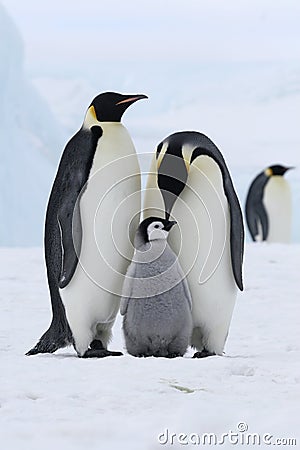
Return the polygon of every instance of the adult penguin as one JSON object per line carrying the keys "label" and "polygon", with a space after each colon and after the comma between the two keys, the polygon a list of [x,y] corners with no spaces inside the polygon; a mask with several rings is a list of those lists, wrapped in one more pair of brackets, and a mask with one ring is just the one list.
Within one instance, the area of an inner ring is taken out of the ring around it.
{"label": "adult penguin", "polygon": [[45,256],[53,317],[49,328],[34,347],[26,354],[51,353],[72,343],[79,357],[99,357],[122,354],[106,350],[111,336],[111,331],[119,306],[124,276],[133,252],[132,240],[139,223],[140,199],[140,170],[134,146],[126,128],[121,123],[121,118],[126,109],[136,101],[147,97],[143,95],[124,95],[112,92],[106,92],[95,97],[88,109],[81,129],[71,139],[64,149],[50,196],[46,215],[45,230]]}
{"label": "adult penguin", "polygon": [[257,175],[251,184],[247,195],[245,209],[247,223],[250,234],[253,241],[262,241],[288,243],[291,239],[291,228],[292,206],[290,187],[288,183],[283,177],[285,173],[294,167],[287,167],[277,164],[269,167]]}
{"label": "adult penguin", "polygon": [[212,141],[205,135],[194,131],[173,133],[158,145],[148,177],[144,206],[144,216],[172,216],[179,226],[170,231],[170,245],[178,255],[180,263],[188,281],[193,303],[192,311],[193,321],[193,329],[191,344],[197,351],[194,356],[199,358],[216,354],[222,356],[237,295],[237,288],[243,290],[242,270],[244,239],[244,230],[240,205],[227,166],[221,153]]}

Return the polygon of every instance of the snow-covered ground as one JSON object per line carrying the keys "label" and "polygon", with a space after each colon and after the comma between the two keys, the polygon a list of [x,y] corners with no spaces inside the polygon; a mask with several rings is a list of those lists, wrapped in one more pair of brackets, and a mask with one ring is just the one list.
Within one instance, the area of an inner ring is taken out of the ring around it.
{"label": "snow-covered ground", "polygon": [[[0,424],[1,448],[8,450],[89,449],[156,450],[160,448],[202,448],[191,443],[204,433],[215,433],[221,443],[223,433],[238,433],[231,436],[233,446],[225,436],[225,443],[217,446],[223,449],[248,447],[242,444],[250,433],[258,433],[261,439],[267,434],[265,443],[256,448],[272,448],[278,439],[297,438],[299,444],[300,339],[299,310],[300,287],[299,280],[300,245],[248,244],[246,248],[245,275],[245,292],[238,298],[224,357],[213,357],[202,360],[191,359],[192,351],[184,358],[173,360],[151,358],[139,359],[127,355],[99,360],[83,360],[77,358],[72,348],[61,350],[54,355],[23,356],[46,328],[50,319],[48,295],[41,249],[0,249]],[[123,346],[120,317],[115,326],[111,349],[120,350]],[[178,439],[190,443],[189,445],[178,444]],[[242,433],[242,427],[248,425],[248,431]],[[168,444],[163,445],[167,438],[167,428],[169,433]],[[171,432],[176,434],[171,445]],[[291,445],[284,448],[297,448]]]}

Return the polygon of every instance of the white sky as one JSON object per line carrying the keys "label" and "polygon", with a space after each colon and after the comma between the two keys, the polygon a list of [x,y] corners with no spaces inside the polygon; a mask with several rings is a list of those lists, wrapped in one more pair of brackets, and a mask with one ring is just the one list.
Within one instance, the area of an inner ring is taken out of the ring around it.
{"label": "white sky", "polygon": [[106,61],[193,61],[265,61],[300,60],[300,0],[159,0],[145,1],[129,0],[125,1],[77,0],[1,0],[21,31],[25,43],[27,64],[30,69],[39,65],[57,63],[75,64],[80,58],[80,64],[94,59]]}

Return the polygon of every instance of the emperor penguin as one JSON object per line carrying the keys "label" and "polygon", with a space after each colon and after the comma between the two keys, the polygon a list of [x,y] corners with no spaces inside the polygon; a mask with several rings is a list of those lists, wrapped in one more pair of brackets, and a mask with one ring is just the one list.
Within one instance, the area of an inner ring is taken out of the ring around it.
{"label": "emperor penguin", "polygon": [[285,243],[289,243],[291,239],[291,231],[292,201],[289,183],[283,177],[285,173],[294,167],[285,167],[282,165],[277,164],[269,167],[257,175],[251,184],[247,195],[245,209],[247,225],[253,241],[257,242],[261,241]]}
{"label": "emperor penguin", "polygon": [[152,163],[146,186],[144,206],[144,217],[155,215],[160,217],[164,214],[167,219],[171,216],[179,225],[170,232],[169,241],[170,245],[177,255],[190,289],[192,300],[193,329],[190,346],[197,349],[194,358],[200,358],[212,355],[222,355],[227,337],[238,290],[243,290],[242,271],[244,244],[244,230],[241,209],[228,168],[221,153],[213,142],[204,134],[194,131],[181,131],[173,134],[164,139],[157,147]]}
{"label": "emperor penguin", "polygon": [[128,107],[138,100],[148,98],[144,95],[124,95],[112,92],[106,92],[95,97],[87,110],[82,127],[67,144],[61,158],[48,203],[45,225],[45,256],[52,307],[52,321],[49,328],[42,336],[36,345],[26,354],[51,353],[62,347],[73,344],[79,357],[100,357],[123,354],[119,352],[111,352],[107,349],[116,315],[119,309],[124,276],[134,250],[132,242],[139,223],[140,201],[140,168],[133,143],[127,130],[121,123],[122,116]]}
{"label": "emperor penguin", "polygon": [[140,224],[135,236],[135,251],[133,259],[128,269],[124,283],[120,312],[124,315],[123,328],[127,350],[129,354],[139,357],[146,357],[151,356],[172,358],[184,355],[188,347],[192,331],[192,317],[191,312],[192,304],[190,292],[186,279],[180,266],[177,257],[168,244],[167,239],[169,232],[176,222],[156,217],[149,217]]}

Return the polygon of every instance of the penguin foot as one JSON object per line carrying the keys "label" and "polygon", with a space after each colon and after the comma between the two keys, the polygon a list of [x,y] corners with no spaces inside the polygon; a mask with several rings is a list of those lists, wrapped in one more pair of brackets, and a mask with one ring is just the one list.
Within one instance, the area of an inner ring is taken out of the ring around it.
{"label": "penguin foot", "polygon": [[90,345],[87,351],[81,356],[79,357],[84,358],[101,358],[109,356],[121,356],[124,354],[121,352],[115,352],[107,350],[103,345],[101,341],[102,340],[93,340]]}
{"label": "penguin foot", "polygon": [[102,340],[93,340],[90,344],[90,348],[96,350],[100,350],[105,349],[101,341]]}
{"label": "penguin foot", "polygon": [[91,349],[93,348],[89,349],[81,356],[79,357],[84,358],[102,358],[110,356],[122,356],[123,354],[122,352],[118,352],[110,351],[106,349]]}
{"label": "penguin foot", "polygon": [[162,354],[159,352],[155,352],[157,353],[140,353],[134,356],[141,358],[153,357],[158,358],[163,358],[163,357],[172,359],[170,358],[182,357],[183,355],[179,353],[176,353]]}
{"label": "penguin foot", "polygon": [[209,351],[204,348],[201,352],[197,352],[193,355],[193,359],[196,358],[203,358],[216,355],[216,353],[212,352]]}
{"label": "penguin foot", "polygon": [[171,358],[169,359],[173,358],[182,357],[183,355],[179,353],[171,353],[167,355],[166,354],[166,358]]}

